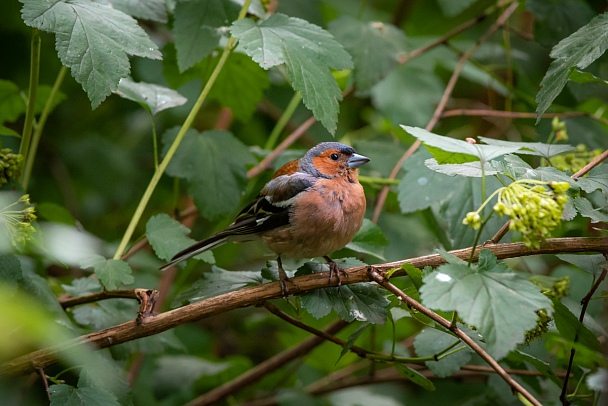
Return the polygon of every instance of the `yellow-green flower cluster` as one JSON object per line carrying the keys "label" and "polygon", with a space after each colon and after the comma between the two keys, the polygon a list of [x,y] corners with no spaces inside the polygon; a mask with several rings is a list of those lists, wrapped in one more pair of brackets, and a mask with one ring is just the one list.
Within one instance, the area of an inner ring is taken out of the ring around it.
{"label": "yellow-green flower cluster", "polygon": [[558,155],[551,158],[551,164],[557,169],[561,171],[571,171],[572,173],[576,173],[591,161],[602,153],[602,149],[596,149],[588,152],[587,145],[581,144],[577,146],[575,151],[571,153]]}
{"label": "yellow-green flower cluster", "polygon": [[22,165],[23,161],[23,156],[19,154],[14,154],[10,148],[0,149],[0,186],[7,183],[11,180],[17,179],[21,174]]}
{"label": "yellow-green flower cluster", "polygon": [[539,248],[541,242],[550,236],[550,231],[561,224],[561,219],[565,204],[568,199],[566,192],[570,186],[565,182],[547,182],[525,179],[513,182],[508,186],[498,189],[477,211],[468,213],[462,223],[479,230],[481,224],[481,217],[479,213],[487,203],[494,195],[498,195],[498,201],[492,209],[501,216],[506,215],[510,217],[510,230],[519,232],[523,235],[523,239],[526,246],[534,248]]}
{"label": "yellow-green flower cluster", "polygon": [[554,117],[552,121],[552,132],[555,137],[556,142],[557,141],[561,141],[566,142],[568,141],[568,136],[565,121],[561,121],[558,117]]}
{"label": "yellow-green flower cluster", "polygon": [[[547,286],[537,279],[533,277],[530,281],[541,288],[541,292],[547,297],[552,298],[559,299],[567,295],[569,288],[569,284],[570,280],[569,277],[563,277],[555,280],[554,278],[544,277],[547,279],[553,279],[553,283],[551,286]],[[542,309],[537,311],[538,318],[537,321],[537,325],[533,329],[526,332],[525,343],[530,343],[539,338],[548,331],[549,324],[554,319],[548,315],[546,310]]]}
{"label": "yellow-green flower cluster", "polygon": [[0,226],[5,227],[11,239],[12,245],[16,247],[22,247],[31,239],[31,235],[35,230],[31,223],[33,221],[38,217],[35,214],[35,208],[31,205],[28,194],[22,196],[19,200],[0,209]]}

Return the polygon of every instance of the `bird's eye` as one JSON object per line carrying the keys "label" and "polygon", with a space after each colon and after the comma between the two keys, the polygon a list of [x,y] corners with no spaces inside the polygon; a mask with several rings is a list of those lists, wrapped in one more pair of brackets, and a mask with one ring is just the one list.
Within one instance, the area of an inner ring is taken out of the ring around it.
{"label": "bird's eye", "polygon": [[331,159],[335,161],[337,161],[339,159],[339,155],[335,153],[332,153],[330,156]]}

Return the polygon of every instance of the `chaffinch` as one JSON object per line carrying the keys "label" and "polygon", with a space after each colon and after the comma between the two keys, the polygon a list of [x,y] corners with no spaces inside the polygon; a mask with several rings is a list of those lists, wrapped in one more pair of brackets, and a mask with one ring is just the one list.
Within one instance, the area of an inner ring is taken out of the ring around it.
{"label": "chaffinch", "polygon": [[358,180],[358,167],[368,162],[369,158],[356,153],[354,148],[338,142],[323,142],[308,150],[303,158],[292,161],[279,168],[254,201],[245,207],[228,227],[176,254],[161,270],[171,267],[191,257],[230,241],[250,241],[259,238],[267,247],[278,255],[277,262],[283,295],[288,295],[287,284],[288,279],[282,266],[281,257],[302,258],[323,257],[330,266],[329,282],[335,274],[340,285],[341,281],[340,273],[345,271],[329,258],[329,254],[342,248],[348,244],[362,225],[366,207],[366,201],[363,189]]}

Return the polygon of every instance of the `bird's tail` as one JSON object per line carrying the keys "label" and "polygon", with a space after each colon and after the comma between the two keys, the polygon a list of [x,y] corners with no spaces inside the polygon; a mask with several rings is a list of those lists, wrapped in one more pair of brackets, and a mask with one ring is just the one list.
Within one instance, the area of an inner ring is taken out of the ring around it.
{"label": "bird's tail", "polygon": [[164,271],[176,265],[181,262],[208,250],[223,244],[228,241],[228,236],[224,235],[215,235],[196,243],[178,253],[173,257],[171,261],[161,267],[160,270]]}

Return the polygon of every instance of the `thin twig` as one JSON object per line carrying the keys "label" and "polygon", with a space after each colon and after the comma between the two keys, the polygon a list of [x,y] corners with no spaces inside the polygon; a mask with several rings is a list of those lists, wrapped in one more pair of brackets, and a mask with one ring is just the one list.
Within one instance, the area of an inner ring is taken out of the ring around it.
{"label": "thin twig", "polygon": [[77,297],[65,296],[59,297],[58,301],[64,309],[80,305],[113,298],[139,299],[136,293],[136,289],[131,289],[127,290],[107,290]]}
{"label": "thin twig", "polygon": [[[479,39],[476,43],[463,54],[458,63],[448,83],[440,101],[435,110],[431,119],[425,128],[427,131],[431,131],[435,126],[441,117],[441,116],[454,89],[456,83],[467,62],[479,48],[495,31],[499,29],[512,14],[517,9],[518,3],[514,2],[507,8]],[[377,222],[391,187],[385,185],[379,193],[377,199],[372,221]],[[421,142],[417,141],[406,152],[393,169],[388,179],[394,179],[402,165],[406,155],[411,155],[419,146]]]}
{"label": "thin twig", "polygon": [[285,150],[301,137],[317,120],[313,115],[288,136],[267,156],[256,166],[247,172],[247,178],[250,179],[271,168],[271,163]]}
{"label": "thin twig", "polygon": [[[537,114],[532,112],[520,112],[504,111],[485,109],[454,109],[452,110],[445,111],[440,115],[443,118],[458,116],[470,116],[493,117],[502,117],[512,119],[537,119]],[[552,118],[557,117],[561,118],[576,117],[583,117],[592,118],[608,126],[608,120],[602,117],[591,114],[592,113],[574,111],[576,112],[550,113],[545,113],[541,115],[541,118]]]}
{"label": "thin twig", "polygon": [[49,391],[48,393],[49,385],[48,380],[45,373],[44,368],[38,368],[38,372],[42,379],[47,397],[49,401],[51,400],[50,395]]}
{"label": "thin twig", "polygon": [[[600,275],[590,289],[586,296],[581,299],[582,308],[579,316],[579,320],[582,325],[588,305],[591,299],[605,278],[608,271],[608,267],[604,266]],[[576,351],[573,345],[571,352],[565,378],[560,396],[561,401],[563,406],[568,406],[570,403],[567,397],[568,389],[568,383]],[[574,338],[574,343],[578,342],[579,332],[577,331]],[[608,251],[602,254],[608,261]]]}
{"label": "thin twig", "polygon": [[533,406],[543,406],[527,390],[516,381],[476,342],[456,326],[452,326],[450,321],[444,318],[411,298],[407,295],[374,269],[370,266],[368,271],[371,279],[375,280],[379,284],[399,298],[409,306],[414,308],[444,327],[449,329],[488,363],[496,372],[503,379],[516,391],[525,397]]}
{"label": "thin twig", "polygon": [[[205,394],[187,403],[186,406],[202,406],[215,404],[227,396],[259,380],[288,363],[307,354],[326,340],[322,338],[314,336],[307,339],[296,346],[288,349],[257,365],[237,378],[212,390]],[[342,320],[338,320],[326,328],[324,332],[330,335],[334,334],[350,324]]]}

